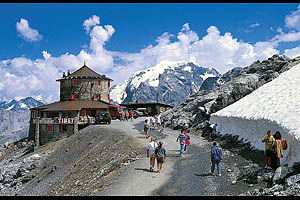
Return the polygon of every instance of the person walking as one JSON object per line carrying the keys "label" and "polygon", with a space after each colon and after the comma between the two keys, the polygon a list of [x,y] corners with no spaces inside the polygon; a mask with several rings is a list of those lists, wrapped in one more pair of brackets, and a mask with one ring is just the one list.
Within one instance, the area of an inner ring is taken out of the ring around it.
{"label": "person walking", "polygon": [[152,142],[148,143],[147,148],[147,157],[150,157],[150,171],[152,172],[154,168],[155,164],[155,150],[158,146],[159,145],[155,142],[155,138],[153,137],[151,137],[151,141]]}
{"label": "person walking", "polygon": [[272,145],[271,149],[273,153],[271,159],[271,166],[273,170],[276,170],[279,166],[280,168],[280,158],[284,157],[283,156],[282,151],[283,149],[281,141],[281,135],[279,131],[276,131],[276,132],[273,136],[275,140],[275,141]]}
{"label": "person walking", "polygon": [[181,129],[181,132],[178,136],[176,141],[177,143],[179,139],[180,149],[180,157],[183,157],[183,152],[185,144],[186,137],[185,137],[184,133],[184,129]]}
{"label": "person walking", "polygon": [[188,131],[184,131],[185,137],[186,137],[184,150],[185,152],[186,150],[187,145],[190,145],[190,137],[187,132]]}
{"label": "person walking", "polygon": [[144,123],[144,128],[145,136],[146,140],[149,136],[149,128],[150,128],[147,118]]}
{"label": "person walking", "polygon": [[157,117],[157,127],[159,131],[161,124],[160,114],[158,114]]}
{"label": "person walking", "polygon": [[131,123],[133,120],[133,111],[130,111],[129,115],[130,114]]}
{"label": "person walking", "polygon": [[222,150],[218,147],[216,142],[214,140],[213,145],[211,149],[211,164],[212,162],[211,169],[211,174],[213,175],[214,173],[215,165],[217,165],[218,176],[221,176],[221,166],[222,154]]}
{"label": "person walking", "polygon": [[156,147],[155,152],[155,154],[157,162],[157,172],[159,172],[160,173],[162,169],[162,166],[166,158],[166,151],[164,147],[162,147],[163,143],[161,140],[158,145],[158,147]]}
{"label": "person walking", "polygon": [[265,169],[271,169],[271,159],[273,152],[271,151],[271,147],[272,145],[275,141],[274,137],[272,136],[272,132],[273,131],[269,130],[267,131],[267,135],[263,137],[262,142],[265,143],[265,148],[266,164]]}

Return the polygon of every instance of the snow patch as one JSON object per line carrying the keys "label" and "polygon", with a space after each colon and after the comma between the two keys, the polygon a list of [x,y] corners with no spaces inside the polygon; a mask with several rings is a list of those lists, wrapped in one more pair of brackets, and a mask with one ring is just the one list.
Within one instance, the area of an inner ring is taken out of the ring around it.
{"label": "snow patch", "polygon": [[206,72],[205,73],[204,75],[200,75],[200,76],[203,80],[204,82],[207,78],[212,77],[217,77],[213,74],[210,74]]}
{"label": "snow patch", "polygon": [[191,72],[192,68],[189,66],[187,66],[182,70],[186,71]]}
{"label": "snow patch", "polygon": [[264,144],[261,140],[268,130],[272,130],[273,134],[277,131],[281,132],[282,137],[287,139],[289,144],[287,149],[284,154],[281,164],[287,163],[291,166],[295,162],[300,162],[300,130],[299,126],[300,122],[300,78],[300,63],[287,71],[282,73],[279,77],[270,82],[265,84],[245,97],[225,108],[211,115],[210,123],[217,123],[218,125],[217,130],[224,134],[238,135],[246,141],[249,141],[256,149],[264,150]]}

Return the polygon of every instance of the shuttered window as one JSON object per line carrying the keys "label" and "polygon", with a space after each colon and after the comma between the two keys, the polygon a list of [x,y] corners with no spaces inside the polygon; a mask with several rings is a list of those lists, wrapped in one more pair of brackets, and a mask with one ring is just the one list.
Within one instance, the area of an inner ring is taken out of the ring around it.
{"label": "shuttered window", "polygon": [[53,125],[48,125],[47,128],[48,132],[53,132]]}

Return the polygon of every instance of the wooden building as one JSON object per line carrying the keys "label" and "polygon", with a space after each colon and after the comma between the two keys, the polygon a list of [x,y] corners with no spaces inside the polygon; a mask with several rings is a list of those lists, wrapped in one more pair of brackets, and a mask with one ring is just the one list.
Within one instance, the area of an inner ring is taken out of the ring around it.
{"label": "wooden building", "polygon": [[62,78],[57,80],[60,82],[60,101],[42,106],[31,108],[31,116],[30,121],[29,138],[34,140],[37,146],[42,145],[48,142],[58,140],[64,137],[67,137],[78,131],[82,127],[86,126],[89,124],[93,123],[94,117],[98,112],[104,111],[108,111],[109,99],[109,90],[111,79],[108,78],[93,71],[85,65],[73,73],[71,74],[69,70],[67,75],[63,74]]}
{"label": "wooden building", "polygon": [[125,104],[121,104],[119,105],[124,106],[130,109],[136,110],[138,108],[145,108],[148,114],[153,115],[155,115],[166,111],[173,108],[174,107],[168,104],[165,104],[157,102],[150,102],[148,103],[139,103]]}

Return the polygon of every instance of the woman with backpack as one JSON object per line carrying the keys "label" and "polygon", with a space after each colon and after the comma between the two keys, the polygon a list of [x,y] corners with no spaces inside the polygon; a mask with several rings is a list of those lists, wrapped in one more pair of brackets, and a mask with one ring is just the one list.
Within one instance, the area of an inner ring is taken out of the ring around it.
{"label": "woman with backpack", "polygon": [[163,143],[164,142],[160,141],[157,148],[155,150],[155,154],[157,161],[157,172],[159,172],[160,173],[162,168],[162,164],[164,163],[166,156],[166,150],[162,147]]}
{"label": "woman with backpack", "polygon": [[282,152],[283,148],[282,147],[281,139],[281,135],[279,131],[277,131],[273,136],[275,140],[276,141],[272,143],[272,145],[271,149],[273,153],[273,156],[271,158],[271,166],[273,170],[276,170],[279,166],[280,168],[280,158],[282,158],[283,157]]}
{"label": "woman with backpack", "polygon": [[187,135],[187,131],[185,131],[185,134],[184,132],[186,139],[185,140],[185,144],[184,151],[186,151],[187,144],[188,145],[190,145],[190,138],[188,134]]}

